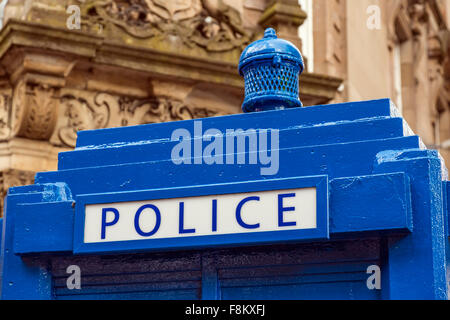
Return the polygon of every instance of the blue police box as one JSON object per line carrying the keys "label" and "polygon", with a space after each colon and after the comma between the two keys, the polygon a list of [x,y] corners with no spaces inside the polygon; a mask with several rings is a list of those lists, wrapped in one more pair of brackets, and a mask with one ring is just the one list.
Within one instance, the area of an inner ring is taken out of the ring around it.
{"label": "blue police box", "polygon": [[243,52],[239,69],[246,82],[246,98],[243,105],[244,114],[176,122],[79,132],[76,150],[59,154],[59,171],[37,173],[34,185],[10,188],[3,220],[1,252],[2,299],[447,299],[449,188],[445,166],[437,151],[426,149],[418,136],[414,135],[389,99],[299,108],[297,76],[304,68],[300,52],[288,42],[277,38],[273,30],[267,30],[263,39],[252,44]]}

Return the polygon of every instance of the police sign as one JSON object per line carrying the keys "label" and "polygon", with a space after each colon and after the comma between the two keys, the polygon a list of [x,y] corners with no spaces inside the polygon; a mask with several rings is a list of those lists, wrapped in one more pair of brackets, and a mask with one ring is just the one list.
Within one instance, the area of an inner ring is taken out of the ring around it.
{"label": "police sign", "polygon": [[75,241],[74,252],[120,251],[143,249],[154,249],[172,247],[189,247],[218,245],[241,244],[281,241],[292,241],[306,239],[328,239],[328,215],[326,177],[312,177],[307,178],[281,179],[249,182],[245,184],[240,183],[167,190],[153,190],[124,193],[93,195],[82,195],[78,197],[75,230]]}

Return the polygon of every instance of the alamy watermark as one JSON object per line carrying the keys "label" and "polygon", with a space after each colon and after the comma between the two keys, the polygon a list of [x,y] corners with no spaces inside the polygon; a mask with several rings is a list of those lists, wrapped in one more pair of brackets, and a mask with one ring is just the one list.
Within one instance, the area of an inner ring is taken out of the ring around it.
{"label": "alamy watermark", "polygon": [[177,165],[185,164],[229,165],[260,165],[260,175],[274,175],[278,173],[279,169],[279,130],[275,129],[226,129],[224,133],[220,129],[211,128],[203,132],[202,121],[194,121],[194,128],[193,132],[183,128],[175,130],[171,136],[171,141],[179,142],[172,148],[171,155],[172,162]]}
{"label": "alamy watermark", "polygon": [[80,30],[81,28],[81,10],[79,6],[77,5],[70,5],[69,7],[68,5],[66,12],[69,16],[66,21],[66,25],[69,30]]}
{"label": "alamy watermark", "polygon": [[[66,27],[70,30],[81,30],[82,24],[82,12],[81,8],[82,4],[86,3],[88,1],[86,0],[77,0],[80,4],[78,5],[76,4],[72,4],[68,6],[67,5],[66,12],[68,16],[66,20]],[[103,27],[103,25],[98,23],[99,24],[95,24],[95,27],[99,30],[97,31],[102,31]]]}
{"label": "alamy watermark", "polygon": [[377,5],[371,5],[367,8],[366,12],[369,16],[366,23],[368,29],[371,30],[380,30],[381,28],[381,8]]}
{"label": "alamy watermark", "polygon": [[[366,273],[370,275],[366,281],[366,285],[369,290],[381,290],[381,268],[377,265],[371,265],[367,267]],[[75,290],[73,289],[80,290],[81,288],[81,268],[77,265],[71,265],[67,267],[66,272],[69,276],[66,281],[66,285],[69,290]]]}
{"label": "alamy watermark", "polygon": [[71,265],[67,267],[66,272],[66,273],[71,275],[66,279],[66,285],[69,290],[73,290],[75,289],[80,290],[81,288],[81,270],[79,266],[75,265]]}
{"label": "alamy watermark", "polygon": [[[66,21],[66,25],[69,30],[81,30],[81,10],[79,5],[72,4],[67,7],[66,13],[69,15]],[[366,10],[366,14],[369,15],[367,20],[366,25],[369,30],[381,30],[381,8],[377,5],[369,5]],[[85,3],[85,0],[77,0],[81,3]],[[210,18],[209,16],[206,21]]]}
{"label": "alamy watermark", "polygon": [[367,268],[366,273],[370,275],[366,282],[367,288],[370,290],[381,290],[381,270],[379,266],[377,265],[371,265]]}

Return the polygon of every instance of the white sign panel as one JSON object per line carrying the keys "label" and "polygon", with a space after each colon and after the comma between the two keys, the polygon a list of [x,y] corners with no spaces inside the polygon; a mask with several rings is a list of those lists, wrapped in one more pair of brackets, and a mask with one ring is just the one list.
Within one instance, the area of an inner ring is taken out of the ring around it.
{"label": "white sign panel", "polygon": [[305,188],[246,193],[203,196],[180,198],[100,204],[86,204],[84,222],[84,243],[122,242],[120,241],[180,238],[199,236],[206,236],[289,230],[315,229],[317,225],[316,188]]}

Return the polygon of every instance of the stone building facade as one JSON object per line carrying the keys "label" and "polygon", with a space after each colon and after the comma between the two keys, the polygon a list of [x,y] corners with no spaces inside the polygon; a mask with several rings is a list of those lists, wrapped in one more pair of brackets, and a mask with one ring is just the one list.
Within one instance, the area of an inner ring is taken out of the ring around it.
{"label": "stone building facade", "polygon": [[75,147],[77,131],[240,113],[244,84],[236,69],[240,54],[246,45],[262,36],[265,27],[277,28],[278,36],[289,40],[302,50],[308,68],[300,78],[300,96],[305,106],[329,103],[390,97],[399,107],[411,126],[429,148],[440,148],[448,166],[450,151],[444,148],[450,137],[450,75],[449,50],[450,0],[299,0],[246,0],[2,0],[3,26],[0,34],[0,192],[3,197],[10,186],[33,183],[34,172],[57,169],[57,154]]}
{"label": "stone building facade", "polygon": [[321,0],[308,0],[314,4],[311,10],[313,17],[313,40],[314,72],[340,77],[344,82],[336,97],[335,101],[353,101],[388,97],[392,99],[416,134],[420,135],[427,147],[439,149],[448,167],[450,160],[450,62],[448,57],[450,50],[450,1],[446,0]]}

